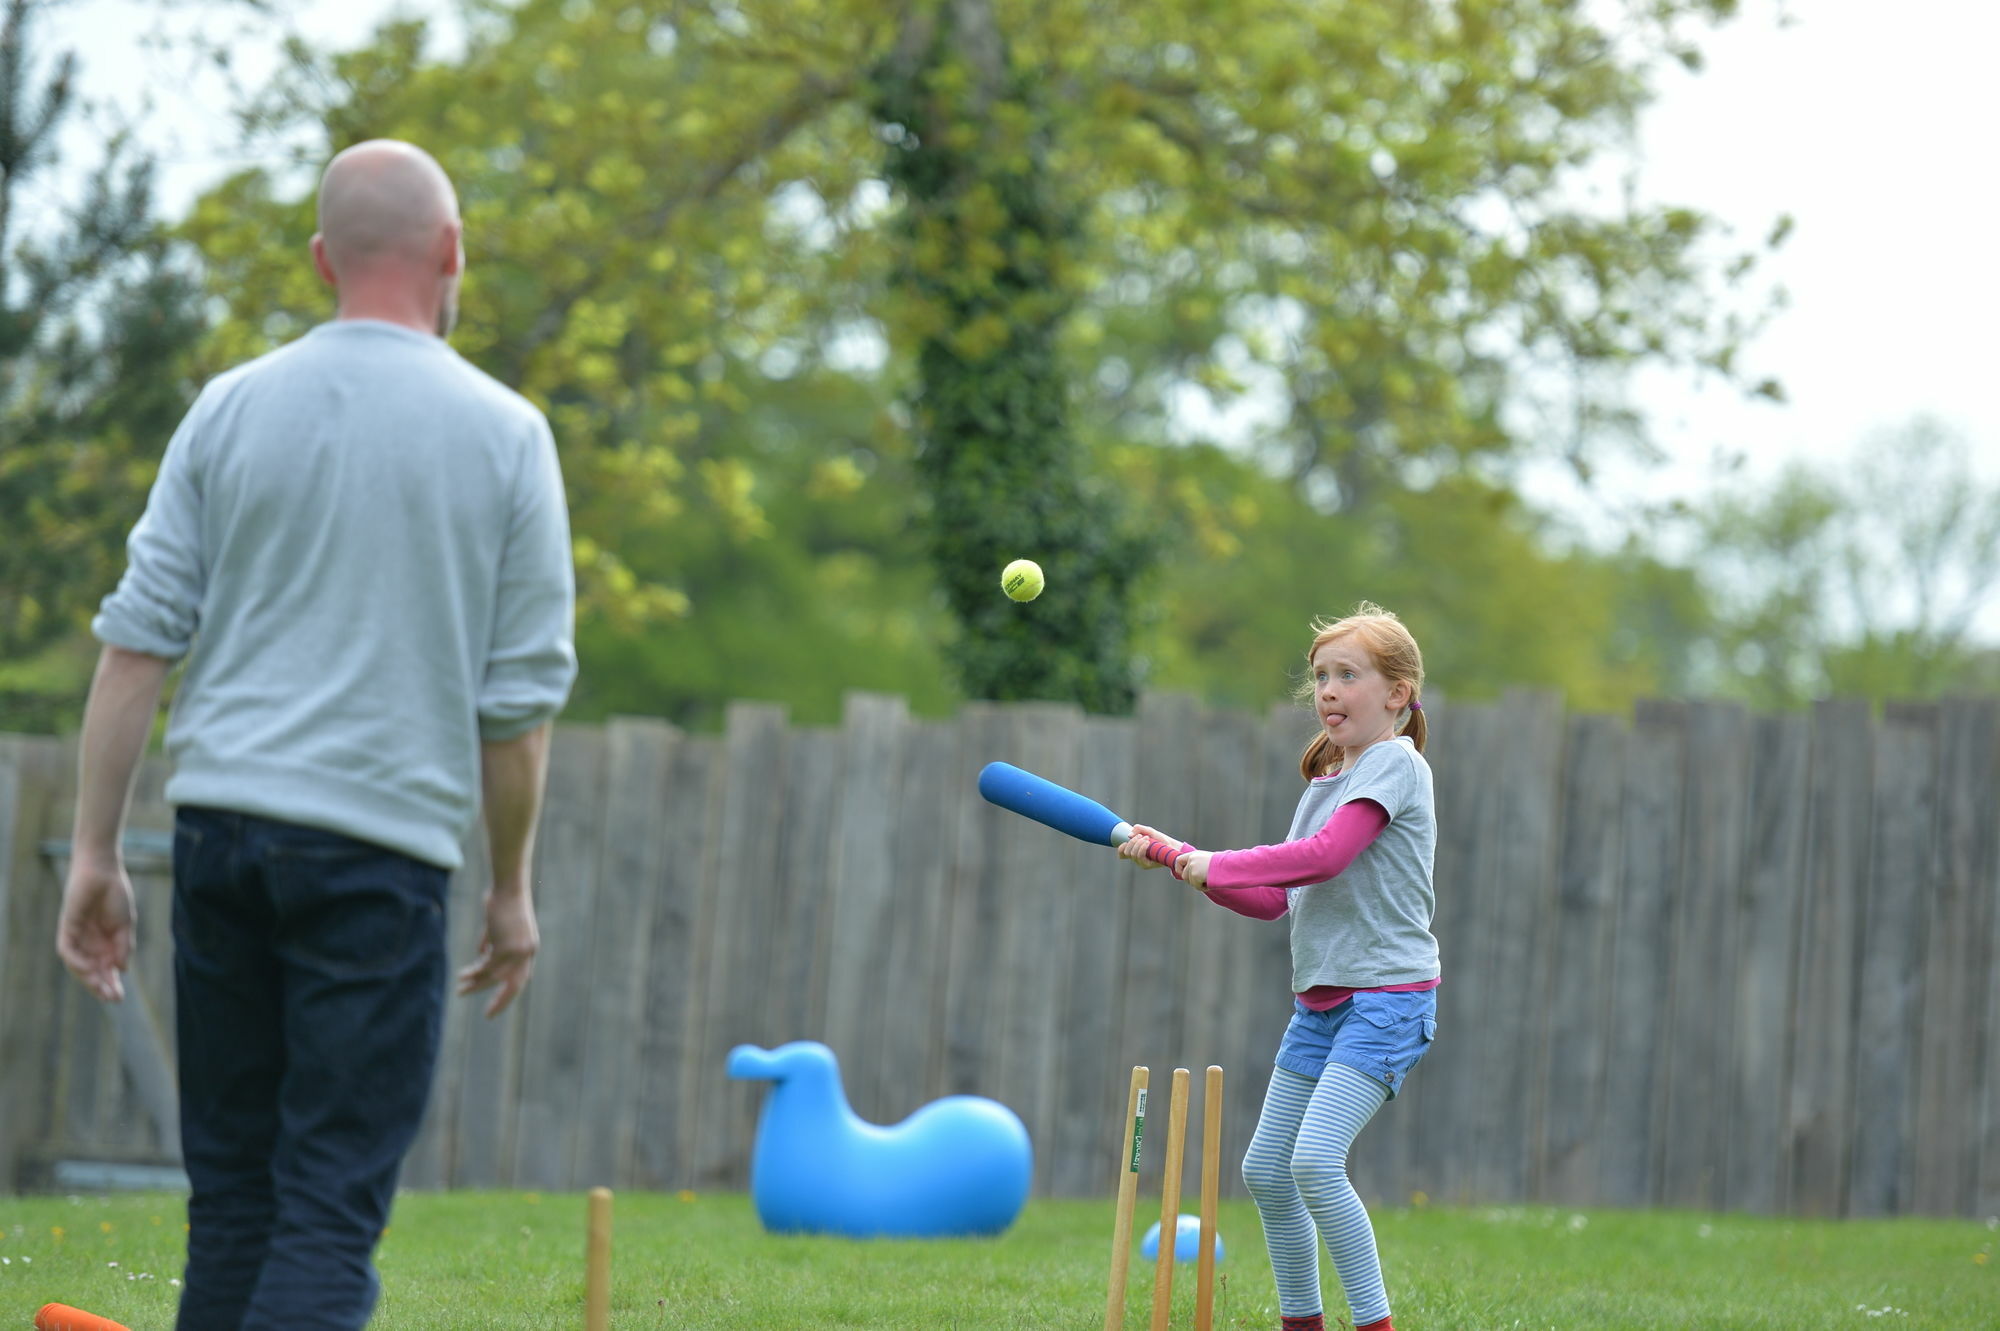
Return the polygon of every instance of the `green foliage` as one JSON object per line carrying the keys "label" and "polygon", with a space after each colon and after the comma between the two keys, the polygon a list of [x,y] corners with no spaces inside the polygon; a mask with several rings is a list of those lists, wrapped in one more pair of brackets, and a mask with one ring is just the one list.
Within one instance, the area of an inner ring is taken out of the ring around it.
{"label": "green foliage", "polygon": [[[1690,55],[1684,29],[1728,15],[1729,4],[1657,0],[1594,8],[1529,0],[1362,0],[1335,8],[1262,0],[1174,0],[1108,8],[1082,0],[588,5],[469,3],[463,54],[431,59],[421,23],[391,23],[359,51],[306,51],[248,116],[260,133],[322,132],[330,149],[382,134],[429,146],[461,186],[471,261],[458,348],[549,410],[565,460],[583,583],[581,717],[637,708],[698,722],[727,696],[794,697],[812,720],[842,686],[887,689],[944,705],[956,694],[1073,697],[1112,710],[1129,700],[1143,633],[1151,683],[1190,681],[1229,697],[1293,654],[1304,620],[1369,595],[1429,622],[1440,683],[1475,692],[1507,681],[1563,685],[1579,698],[1613,700],[1672,676],[1685,588],[1641,558],[1553,554],[1541,522],[1492,479],[1521,457],[1556,450],[1582,469],[1635,426],[1617,396],[1622,371],[1647,360],[1733,371],[1734,347],[1752,326],[1721,297],[1750,273],[1690,211],[1580,205],[1580,182],[1626,130],[1657,62]],[[329,307],[303,259],[311,181],[251,172],[218,186],[185,222],[226,316],[202,352],[209,373],[298,334]],[[1270,520],[1227,523],[1243,553],[1199,567],[1122,511],[1118,491],[1160,495],[1188,460],[1149,450],[1185,435],[1189,398],[1277,407],[1276,420],[1200,466],[1217,513],[1246,498]],[[1024,554],[1045,564],[1051,590],[1024,608],[998,594],[998,568]],[[1329,526],[1366,535],[1339,580],[1312,571]],[[1202,599],[1155,604],[1149,631],[1144,586]],[[1526,626],[1550,614],[1564,625],[1536,646]],[[846,458],[862,483],[827,488]],[[1161,628],[1215,622],[1183,642]],[[828,666],[802,686],[800,659]]]}
{"label": "green foliage", "polygon": [[24,235],[25,204],[44,195],[60,166],[54,141],[72,107],[73,56],[62,55],[45,78],[38,76],[33,4],[10,0],[0,18],[0,532],[0,664],[0,728],[45,729],[74,713],[83,691],[65,669],[91,612],[121,571],[123,536],[140,511],[159,456],[190,395],[187,349],[203,327],[194,284],[175,260],[151,213],[151,163],[115,138],[89,174],[75,209]]}
{"label": "green foliage", "polygon": [[1921,699],[2000,690],[2000,654],[1980,645],[1980,617],[1997,604],[1992,570],[2000,564],[2000,485],[1973,470],[1967,441],[1939,422],[1921,417],[1865,441],[1852,458],[1835,465],[1792,463],[1760,491],[1733,481],[1685,514],[1682,521],[1716,612],[1715,654],[1705,673],[1708,688],[1766,706],[1795,706],[1829,695]]}
{"label": "green foliage", "polygon": [[[895,281],[917,346],[919,470],[930,505],[930,558],[960,629],[952,652],[965,693],[979,698],[1072,700],[1100,712],[1128,712],[1136,695],[1131,656],[1131,589],[1152,553],[1106,490],[1091,484],[1067,422],[1068,372],[1055,343],[1071,300],[1061,275],[1062,255],[1075,241],[1067,207],[1052,198],[1045,113],[1034,83],[1009,66],[1008,44],[988,5],[942,6],[936,28],[911,60],[897,60],[878,82],[878,116],[890,128],[888,178],[907,198]],[[994,594],[999,569],[1021,556],[1037,559],[1058,594],[1024,607]]]}
{"label": "green foliage", "polygon": [[[271,129],[321,123],[335,147],[373,136],[407,137],[433,150],[459,187],[470,258],[457,349],[547,410],[562,454],[580,570],[578,719],[631,710],[705,725],[730,697],[786,698],[802,721],[835,719],[841,689],[872,686],[939,708],[951,696],[935,645],[947,624],[922,567],[923,545],[911,526],[911,449],[866,300],[884,285],[885,255],[841,238],[874,225],[867,168],[880,149],[855,109],[775,46],[711,58],[732,37],[701,12],[676,30],[650,12],[533,3],[475,13],[469,50],[453,65],[426,62],[421,24],[391,25],[367,48],[326,58],[294,52],[318,76],[286,80],[254,116]],[[216,370],[302,332],[331,309],[302,252],[312,228],[312,193],[253,171],[203,198],[182,228],[209,259],[209,288],[229,311],[205,353]],[[868,24],[834,25],[833,67],[866,65]]]}
{"label": "green foliage", "polygon": [[1541,536],[1546,523],[1504,488],[1465,475],[1394,495],[1358,514],[1315,508],[1287,480],[1256,471],[1222,450],[1203,446],[1178,449],[1126,448],[1113,464],[1128,486],[1173,531],[1160,580],[1161,618],[1148,638],[1148,683],[1254,708],[1284,697],[1302,674],[1311,620],[1338,617],[1364,598],[1386,604],[1404,617],[1424,650],[1427,675],[1437,689],[1467,701],[1494,697],[1507,685],[1561,687],[1576,708],[1623,711],[1636,699],[1674,691],[1688,670],[1687,648],[1706,628],[1696,578],[1632,546],[1610,554],[1551,551]]}
{"label": "green foliage", "polygon": [[585,577],[603,577],[602,550],[611,548],[634,585],[673,586],[686,600],[678,613],[652,619],[619,616],[620,597],[605,594],[579,624],[580,676],[570,715],[594,717],[617,713],[668,716],[687,726],[712,727],[731,698],[784,701],[801,722],[835,722],[846,690],[871,686],[904,693],[919,714],[944,715],[955,701],[939,651],[949,620],[932,587],[922,531],[908,521],[916,497],[907,433],[890,421],[865,388],[839,376],[803,374],[765,386],[741,416],[718,422],[715,435],[741,454],[709,461],[694,498],[657,518],[658,492],[634,485],[631,496],[575,494],[582,536],[576,542]]}

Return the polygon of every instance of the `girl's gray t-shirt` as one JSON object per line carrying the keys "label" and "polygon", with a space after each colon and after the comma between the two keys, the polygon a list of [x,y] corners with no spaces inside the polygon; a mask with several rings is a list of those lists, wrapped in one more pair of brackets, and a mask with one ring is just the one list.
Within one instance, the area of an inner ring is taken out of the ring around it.
{"label": "girl's gray t-shirt", "polygon": [[1430,928],[1434,914],[1433,870],[1437,838],[1431,769],[1410,739],[1401,736],[1366,747],[1351,769],[1311,781],[1297,806],[1287,841],[1315,834],[1340,806],[1360,798],[1375,801],[1389,814],[1389,825],[1338,877],[1288,890],[1293,992],[1320,986],[1372,988],[1430,980],[1440,977],[1439,948]]}

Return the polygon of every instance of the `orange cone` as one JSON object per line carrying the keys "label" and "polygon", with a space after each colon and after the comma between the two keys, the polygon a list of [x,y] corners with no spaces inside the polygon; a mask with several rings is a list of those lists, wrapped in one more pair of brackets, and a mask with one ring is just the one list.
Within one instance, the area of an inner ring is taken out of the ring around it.
{"label": "orange cone", "polygon": [[130,1331],[126,1327],[107,1318],[62,1304],[51,1303],[42,1307],[34,1318],[35,1331]]}

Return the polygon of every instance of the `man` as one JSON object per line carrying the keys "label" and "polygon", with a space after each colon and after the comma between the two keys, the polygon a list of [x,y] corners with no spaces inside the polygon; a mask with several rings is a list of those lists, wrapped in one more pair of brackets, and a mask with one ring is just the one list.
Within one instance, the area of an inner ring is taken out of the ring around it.
{"label": "man", "polygon": [[483,799],[493,868],[480,955],[459,974],[459,993],[491,989],[490,1018],[528,982],[538,939],[528,875],[551,722],[574,682],[573,589],[566,511],[554,444],[542,414],[447,348],[464,260],[455,194],[438,163],[412,145],[374,140],[339,153],[322,179],[312,263],[337,294],[336,319],[207,385],[168,445],[121,580],[93,624],[104,645],[83,723],[74,846],[57,939],[64,964],[101,999],[117,1001],[134,931],[134,900],[119,848],[132,782],[171,663],[188,656],[167,732],[176,815],[173,920],[183,1156],[190,1181],[188,1259],[178,1325],[186,1331],[361,1327],[380,1292],[371,1259],[429,1092],[442,1023],[446,884]]}

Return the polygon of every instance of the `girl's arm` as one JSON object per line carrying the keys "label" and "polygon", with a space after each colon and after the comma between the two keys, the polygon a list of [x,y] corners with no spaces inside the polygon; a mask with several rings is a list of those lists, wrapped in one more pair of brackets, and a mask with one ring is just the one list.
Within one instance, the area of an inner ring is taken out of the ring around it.
{"label": "girl's arm", "polygon": [[[1170,847],[1173,852],[1169,864],[1175,876],[1203,889],[1202,867],[1206,864],[1209,854],[1143,825],[1136,825],[1132,839],[1119,847],[1118,854],[1144,868],[1159,867],[1160,860],[1148,853],[1155,844]],[[1288,911],[1288,894],[1283,887],[1255,886],[1205,893],[1217,904],[1250,917],[1266,921],[1281,918]]]}
{"label": "girl's arm", "polygon": [[[1252,886],[1233,888],[1202,887],[1203,894],[1215,904],[1251,918],[1268,921],[1280,918],[1288,912],[1289,897],[1286,888],[1271,886]],[[1183,877],[1191,881],[1196,881],[1183,872]]]}
{"label": "girl's arm", "polygon": [[[1253,918],[1275,920],[1288,910],[1287,888],[1336,878],[1386,828],[1390,820],[1387,810],[1371,799],[1358,799],[1341,806],[1317,833],[1295,841],[1234,851],[1207,852],[1188,845],[1174,863],[1175,874],[1196,886],[1219,905]],[[1119,852],[1135,860],[1143,860],[1145,840],[1172,840],[1150,829],[1135,829],[1135,838]]]}
{"label": "girl's arm", "polygon": [[1372,799],[1357,799],[1341,806],[1317,833],[1291,842],[1232,851],[1195,852],[1176,866],[1187,877],[1208,891],[1268,886],[1279,889],[1323,881],[1341,874],[1389,824],[1389,813]]}

